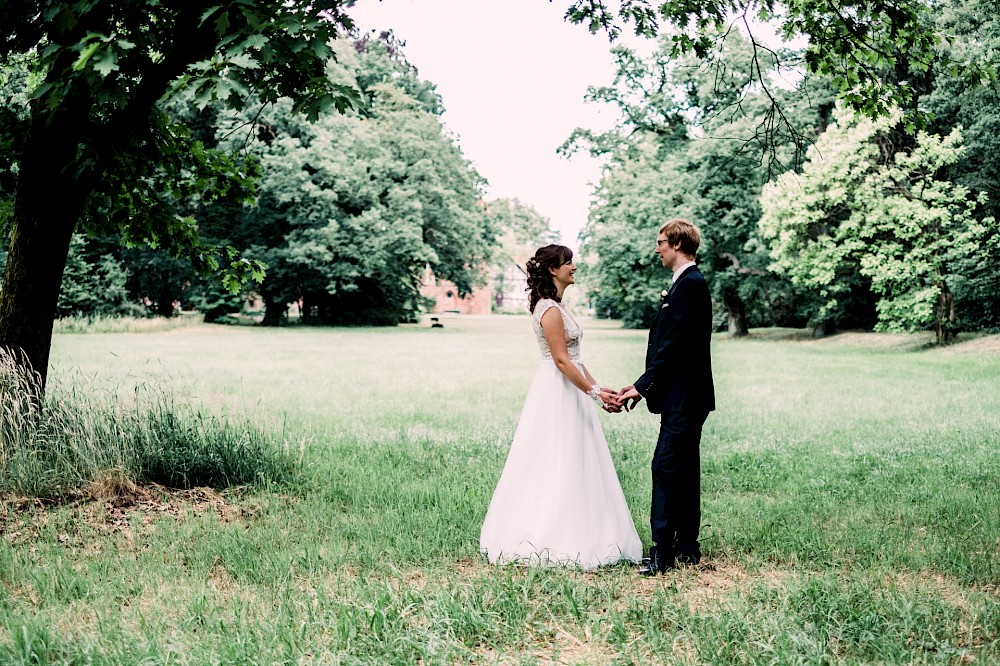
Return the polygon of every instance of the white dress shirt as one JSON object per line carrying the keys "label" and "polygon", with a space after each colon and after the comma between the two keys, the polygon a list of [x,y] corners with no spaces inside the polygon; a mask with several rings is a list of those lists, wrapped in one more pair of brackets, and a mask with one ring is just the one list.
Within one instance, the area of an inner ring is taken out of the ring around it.
{"label": "white dress shirt", "polygon": [[676,282],[682,273],[688,268],[697,264],[693,261],[688,261],[690,262],[685,263],[673,271],[672,282]]}

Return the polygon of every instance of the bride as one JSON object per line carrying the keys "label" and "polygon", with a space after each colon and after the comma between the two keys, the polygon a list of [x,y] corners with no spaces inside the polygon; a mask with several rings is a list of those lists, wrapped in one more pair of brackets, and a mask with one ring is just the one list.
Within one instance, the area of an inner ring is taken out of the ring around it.
{"label": "bride", "polygon": [[614,400],[615,391],[601,388],[580,360],[581,327],[561,301],[565,289],[575,281],[571,249],[560,245],[549,245],[538,249],[527,265],[532,323],[541,353],[541,361],[528,392],[505,465],[482,526],[480,548],[491,563],[572,564],[587,570],[621,561],[639,562],[642,545],[626,503],[592,400],[607,411],[620,411]]}

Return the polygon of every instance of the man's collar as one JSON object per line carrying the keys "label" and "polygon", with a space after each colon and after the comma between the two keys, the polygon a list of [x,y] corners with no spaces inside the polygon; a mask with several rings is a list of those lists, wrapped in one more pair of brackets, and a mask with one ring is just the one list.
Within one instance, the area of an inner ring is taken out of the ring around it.
{"label": "man's collar", "polygon": [[674,270],[673,273],[673,281],[676,281],[685,270],[692,266],[695,266],[696,262],[692,261],[688,261]]}

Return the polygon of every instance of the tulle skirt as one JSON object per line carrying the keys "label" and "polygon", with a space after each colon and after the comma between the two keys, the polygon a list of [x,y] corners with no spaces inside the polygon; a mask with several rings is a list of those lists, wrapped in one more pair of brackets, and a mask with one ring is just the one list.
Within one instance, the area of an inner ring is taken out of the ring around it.
{"label": "tulle skirt", "polygon": [[590,569],[624,560],[637,562],[641,559],[642,547],[601,428],[595,403],[567,380],[551,361],[543,361],[539,366],[528,393],[505,465],[488,510],[481,532],[480,549],[492,564],[515,562],[537,565],[568,564]]}

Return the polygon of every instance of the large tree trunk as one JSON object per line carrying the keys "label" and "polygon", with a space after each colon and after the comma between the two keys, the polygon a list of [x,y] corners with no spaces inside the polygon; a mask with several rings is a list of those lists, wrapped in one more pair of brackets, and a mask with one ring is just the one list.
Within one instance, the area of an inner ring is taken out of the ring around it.
{"label": "large tree trunk", "polygon": [[949,344],[955,341],[956,335],[955,327],[956,317],[954,303],[954,297],[944,282],[940,284],[941,290],[936,307],[935,318],[935,326],[936,340],[937,344],[942,345]]}
{"label": "large tree trunk", "polygon": [[836,332],[836,322],[832,319],[827,319],[816,323],[813,327],[812,336],[814,338],[823,338]]}
{"label": "large tree trunk", "polygon": [[728,332],[731,337],[743,337],[749,335],[749,322],[745,304],[739,296],[733,293],[728,293],[723,295],[723,300],[728,316]]}
{"label": "large tree trunk", "polygon": [[62,113],[50,123],[42,122],[34,112],[21,157],[9,251],[0,298],[0,347],[23,352],[24,358],[40,376],[43,387],[46,379],[53,326],[61,283],[72,235],[85,203],[87,193],[69,165],[74,163],[79,140],[74,134],[71,113]]}
{"label": "large tree trunk", "polygon": [[169,280],[164,279],[161,284],[157,297],[155,310],[158,315],[167,318],[172,318],[175,313],[174,303],[175,299],[175,295],[171,284]]}
{"label": "large tree trunk", "polygon": [[265,311],[261,326],[280,326],[284,321],[287,313],[288,307],[286,303],[280,302],[281,299],[265,296]]}

